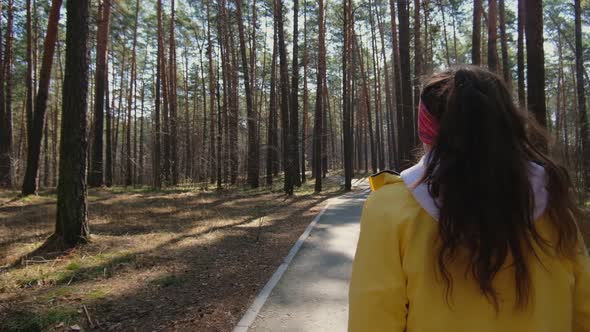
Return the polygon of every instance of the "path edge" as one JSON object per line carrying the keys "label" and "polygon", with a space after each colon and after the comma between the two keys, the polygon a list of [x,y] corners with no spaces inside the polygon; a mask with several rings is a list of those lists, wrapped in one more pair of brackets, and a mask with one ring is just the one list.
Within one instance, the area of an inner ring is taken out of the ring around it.
{"label": "path edge", "polygon": [[294,257],[298,252],[307,238],[315,227],[319,220],[334,200],[340,197],[335,197],[328,200],[322,209],[315,217],[291,248],[288,254],[283,258],[283,262],[275,271],[263,288],[258,294],[250,306],[235,327],[234,326],[233,332],[247,332],[250,327],[257,317],[260,311],[266,302],[272,291],[282,277]]}

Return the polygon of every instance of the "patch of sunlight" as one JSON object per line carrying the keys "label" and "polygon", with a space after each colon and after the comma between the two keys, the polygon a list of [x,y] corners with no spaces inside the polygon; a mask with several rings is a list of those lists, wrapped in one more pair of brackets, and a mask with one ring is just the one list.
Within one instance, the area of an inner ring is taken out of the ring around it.
{"label": "patch of sunlight", "polygon": [[70,271],[74,271],[80,269],[81,266],[76,262],[73,262],[69,263],[66,267],[66,269]]}
{"label": "patch of sunlight", "polygon": [[86,294],[86,297],[90,299],[96,300],[105,298],[111,293],[107,290],[100,289],[96,289]]}
{"label": "patch of sunlight", "polygon": [[193,236],[191,236],[183,239],[175,243],[174,246],[175,249],[189,249],[202,244],[206,244],[206,238],[202,236],[196,234]]}
{"label": "patch of sunlight", "polygon": [[103,253],[92,256],[82,256],[76,255],[66,262],[54,265],[45,264],[29,265],[10,272],[3,276],[2,280],[5,286],[30,287],[44,285],[53,285],[70,284],[74,282],[90,280],[101,278],[108,278],[112,276],[116,270],[122,266],[133,264],[136,258],[134,254],[127,251],[123,251],[115,253]]}
{"label": "patch of sunlight", "polygon": [[[311,195],[315,193],[315,182],[313,179],[309,179],[304,183],[303,183],[301,187],[296,189],[294,193],[296,197],[297,196],[304,196]],[[342,189],[339,183],[337,183],[334,181],[323,179],[322,186],[322,194],[333,193],[340,191]]]}

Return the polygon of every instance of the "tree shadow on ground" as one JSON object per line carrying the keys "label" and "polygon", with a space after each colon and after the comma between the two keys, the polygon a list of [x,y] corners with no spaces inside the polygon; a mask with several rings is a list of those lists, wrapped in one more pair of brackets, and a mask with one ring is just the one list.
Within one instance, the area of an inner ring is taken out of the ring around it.
{"label": "tree shadow on ground", "polygon": [[[155,232],[169,232],[169,237],[156,243],[146,243],[145,247],[138,250],[122,248],[111,257],[94,264],[71,269],[53,278],[52,285],[5,297],[6,303],[17,303],[24,300],[24,308],[34,305],[31,299],[68,289],[92,293],[102,289],[108,294],[92,300],[85,296],[75,303],[86,305],[93,320],[98,320],[99,326],[96,330],[171,330],[204,331],[226,330],[231,328],[252,298],[273,272],[324,201],[340,193],[333,193],[325,195],[296,197],[285,201],[278,195],[258,195],[259,199],[266,199],[265,205],[243,203],[252,197],[236,197],[231,196],[215,199],[203,204],[204,210],[219,209],[233,218],[226,224],[198,227],[207,220],[181,215],[186,210],[184,205],[192,202],[189,197],[175,197],[176,208],[141,220],[151,227],[123,230],[128,219],[90,225],[99,242],[124,240],[128,236],[149,236]],[[145,208],[140,202],[125,202],[119,203],[129,219],[140,218],[142,214],[133,210]],[[71,305],[71,299],[62,299],[52,297],[53,305]],[[102,205],[104,212],[108,211],[108,201],[102,200],[91,204]],[[233,197],[239,204],[230,205],[227,197]],[[268,197],[278,198],[273,203],[268,202]],[[249,207],[247,212],[241,211],[244,207]]]}

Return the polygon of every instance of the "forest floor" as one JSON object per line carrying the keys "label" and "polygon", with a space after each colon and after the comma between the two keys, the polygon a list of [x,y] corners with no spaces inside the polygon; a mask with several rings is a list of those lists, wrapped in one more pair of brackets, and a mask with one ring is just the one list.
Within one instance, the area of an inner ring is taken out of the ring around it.
{"label": "forest floor", "polygon": [[[142,188],[93,189],[89,191],[89,222],[92,235],[91,243],[54,258],[34,257],[22,258],[43,243],[54,229],[56,192],[44,192],[37,196],[15,199],[16,192],[0,191],[0,331],[59,331],[76,330],[125,331],[230,331],[259,290],[268,280],[290,248],[328,199],[341,194],[338,176],[325,184],[326,191],[314,195],[312,184],[304,184],[292,198],[281,194],[279,180],[273,189],[206,191],[180,187],[157,192]],[[10,265],[19,261],[23,263],[15,267]]]}

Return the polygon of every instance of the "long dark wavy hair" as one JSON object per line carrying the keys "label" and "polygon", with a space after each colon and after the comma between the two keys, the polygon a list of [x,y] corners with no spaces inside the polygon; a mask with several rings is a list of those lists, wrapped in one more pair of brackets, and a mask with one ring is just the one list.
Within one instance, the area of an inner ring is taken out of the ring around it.
{"label": "long dark wavy hair", "polygon": [[[438,269],[446,285],[447,300],[452,291],[452,277],[447,267],[457,256],[460,250],[467,252],[467,271],[478,284],[480,290],[498,311],[499,306],[496,292],[493,286],[494,279],[509,257],[514,273],[517,308],[526,307],[531,294],[531,282],[527,259],[539,256],[534,247],[568,258],[575,257],[579,239],[576,221],[581,216],[567,171],[556,164],[545,151],[544,135],[531,117],[515,106],[510,91],[499,76],[483,68],[462,65],[434,75],[424,83],[421,100],[440,123],[439,133],[428,155],[425,174],[421,181],[428,184],[430,194],[437,199],[440,210],[439,233]],[[533,218],[534,196],[529,177],[529,162],[535,162],[543,166],[547,176],[548,204],[546,211],[557,232],[557,242],[551,243],[537,232]]]}

